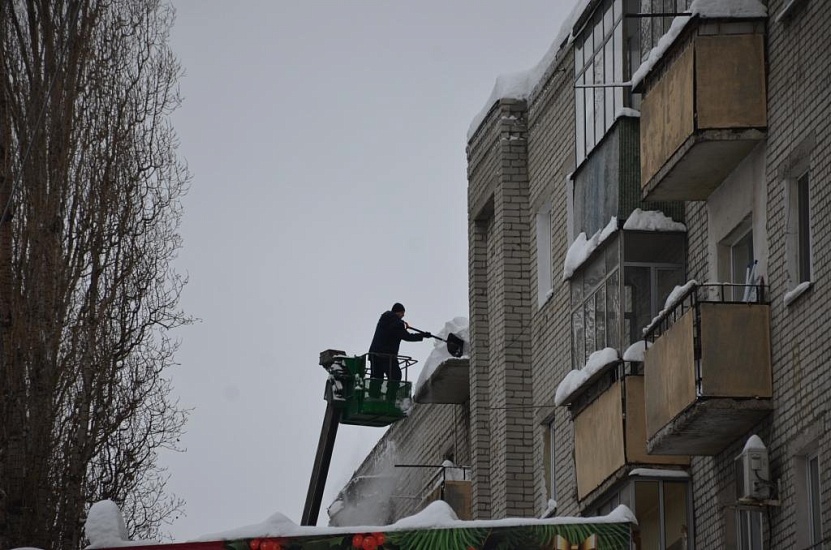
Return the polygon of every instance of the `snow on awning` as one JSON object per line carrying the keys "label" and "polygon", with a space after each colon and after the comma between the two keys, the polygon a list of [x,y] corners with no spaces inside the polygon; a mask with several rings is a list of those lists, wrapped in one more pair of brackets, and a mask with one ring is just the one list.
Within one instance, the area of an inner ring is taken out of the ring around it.
{"label": "snow on awning", "polygon": [[581,541],[593,536],[602,539],[607,550],[629,550],[632,526],[638,521],[628,506],[620,505],[607,515],[591,517],[555,517],[544,519],[522,518],[509,518],[494,520],[459,520],[451,507],[444,501],[434,501],[417,514],[401,519],[392,525],[376,526],[325,527],[298,526],[278,512],[264,522],[187,542],[157,543],[150,541],[129,541],[122,537],[118,523],[119,518],[111,517],[110,510],[102,517],[87,522],[86,532],[92,544],[87,548],[122,548],[128,546],[140,546],[148,550],[214,550],[218,548],[257,548],[290,546],[294,548],[325,548],[369,547],[355,544],[370,537],[374,540],[370,547],[382,546],[387,542],[394,547],[446,548],[449,540],[468,540],[473,547],[507,547],[515,540],[538,540],[542,545],[550,547],[566,543],[571,548],[570,539]]}

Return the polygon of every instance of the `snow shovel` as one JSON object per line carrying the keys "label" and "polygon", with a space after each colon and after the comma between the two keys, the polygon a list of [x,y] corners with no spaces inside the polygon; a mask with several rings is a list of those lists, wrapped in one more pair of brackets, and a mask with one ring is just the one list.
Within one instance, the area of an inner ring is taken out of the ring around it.
{"label": "snow shovel", "polygon": [[[447,349],[451,356],[458,358],[462,356],[464,351],[464,340],[449,332],[446,339],[445,339],[429,333],[429,337],[445,342],[447,346]],[[409,329],[421,335],[427,335],[428,333],[408,325]]]}

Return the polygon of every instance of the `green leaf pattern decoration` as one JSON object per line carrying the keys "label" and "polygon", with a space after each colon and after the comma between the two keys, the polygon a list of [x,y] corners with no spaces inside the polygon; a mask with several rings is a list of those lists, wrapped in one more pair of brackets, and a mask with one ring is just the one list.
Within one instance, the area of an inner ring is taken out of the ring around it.
{"label": "green leaf pattern decoration", "polygon": [[428,529],[395,530],[383,532],[273,538],[245,539],[226,541],[221,548],[226,550],[536,550],[630,550],[631,526],[627,523],[587,523],[555,524],[542,524],[488,527],[434,528]]}

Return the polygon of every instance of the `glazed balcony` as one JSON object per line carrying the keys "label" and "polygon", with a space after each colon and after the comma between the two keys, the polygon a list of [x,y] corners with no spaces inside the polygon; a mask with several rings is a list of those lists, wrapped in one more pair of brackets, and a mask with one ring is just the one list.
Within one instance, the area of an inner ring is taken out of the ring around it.
{"label": "glazed balcony", "polygon": [[646,339],[652,345],[646,350],[644,363],[647,451],[652,454],[715,455],[752,428],[772,410],[772,386],[769,305],[764,302],[764,286],[743,287],[745,301],[729,301],[737,285],[691,285],[676,303],[663,312],[647,330]]}
{"label": "glazed balcony", "polygon": [[722,21],[693,18],[666,52],[634,89],[642,92],[641,117],[641,186],[644,200],[705,200],[766,135],[766,60],[763,21]]}
{"label": "glazed balcony", "polygon": [[578,498],[582,500],[593,497],[598,489],[605,490],[608,484],[623,478],[635,468],[646,466],[689,466],[689,458],[684,456],[660,456],[647,454],[644,409],[644,377],[631,372],[637,371],[639,363],[619,363],[608,366],[594,381],[590,380],[583,391],[574,393],[562,403],[569,406],[574,421],[576,470]]}

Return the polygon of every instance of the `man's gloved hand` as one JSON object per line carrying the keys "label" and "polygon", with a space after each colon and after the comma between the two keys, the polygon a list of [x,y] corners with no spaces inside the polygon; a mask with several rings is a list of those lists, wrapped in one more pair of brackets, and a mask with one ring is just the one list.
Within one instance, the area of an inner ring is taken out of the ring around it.
{"label": "man's gloved hand", "polygon": [[433,335],[429,332],[424,332],[422,333],[425,339],[426,338],[431,338],[432,336]]}

